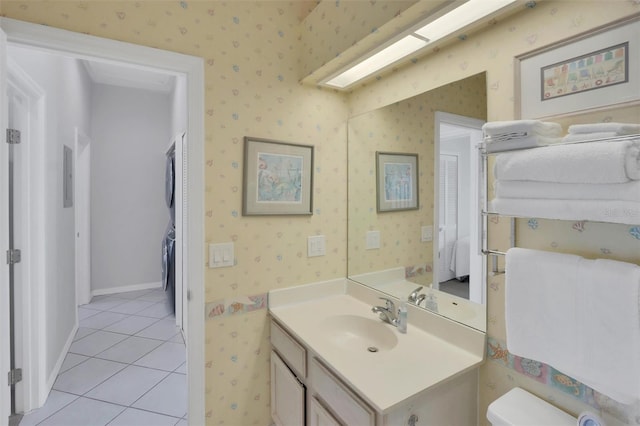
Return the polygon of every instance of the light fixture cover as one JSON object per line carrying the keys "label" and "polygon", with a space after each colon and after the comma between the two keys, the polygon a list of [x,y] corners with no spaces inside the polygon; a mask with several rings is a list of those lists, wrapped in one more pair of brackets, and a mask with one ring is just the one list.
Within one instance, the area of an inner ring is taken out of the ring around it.
{"label": "light fixture cover", "polygon": [[333,87],[344,88],[357,81],[387,66],[427,45],[426,41],[412,35],[408,35],[382,50],[362,61],[326,82],[325,84]]}
{"label": "light fixture cover", "polygon": [[415,31],[416,34],[429,40],[430,43],[440,39],[485,17],[515,2],[517,0],[469,0],[446,14],[422,27]]}

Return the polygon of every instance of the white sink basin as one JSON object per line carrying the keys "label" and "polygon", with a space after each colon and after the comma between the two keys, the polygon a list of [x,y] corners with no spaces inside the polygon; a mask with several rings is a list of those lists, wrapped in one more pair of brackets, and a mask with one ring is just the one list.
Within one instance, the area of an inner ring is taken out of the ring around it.
{"label": "white sink basin", "polygon": [[329,316],[322,321],[319,325],[319,331],[325,333],[328,341],[333,344],[348,350],[357,352],[369,350],[370,352],[385,351],[393,349],[398,343],[398,338],[391,328],[392,326],[378,319],[368,318],[356,315],[346,314]]}

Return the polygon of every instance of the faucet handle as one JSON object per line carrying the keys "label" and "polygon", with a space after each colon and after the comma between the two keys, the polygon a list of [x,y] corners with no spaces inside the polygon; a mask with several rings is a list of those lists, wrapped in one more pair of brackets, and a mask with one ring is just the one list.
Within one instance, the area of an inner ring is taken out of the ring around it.
{"label": "faucet handle", "polygon": [[417,300],[419,293],[423,288],[423,286],[420,286],[414,290],[408,297],[408,301],[410,302],[414,302]]}
{"label": "faucet handle", "polygon": [[394,302],[390,299],[385,297],[379,297],[379,299],[384,300],[386,304],[386,309],[390,311],[395,313],[395,306]]}

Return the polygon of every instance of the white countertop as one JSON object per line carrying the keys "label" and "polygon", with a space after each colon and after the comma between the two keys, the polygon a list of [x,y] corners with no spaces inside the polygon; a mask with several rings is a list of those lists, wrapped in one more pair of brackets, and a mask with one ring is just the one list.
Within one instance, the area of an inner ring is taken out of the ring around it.
{"label": "white countertop", "polygon": [[[355,315],[374,319],[378,316],[371,311],[373,301],[378,305],[378,292],[345,280],[344,284],[337,281],[322,284],[322,291],[316,286],[310,285],[292,288],[294,296],[285,289],[270,293],[270,311],[273,317],[298,339],[312,350],[345,382],[356,391],[378,412],[386,413],[402,402],[481,364],[484,353],[484,335],[472,329],[453,322],[439,323],[446,320],[422,310],[410,308],[407,334],[399,333],[393,325],[385,324],[396,336],[399,343],[392,349],[372,353],[363,348],[346,348],[330,341],[322,331],[321,322],[335,315]],[[432,333],[424,329],[426,324],[440,329]],[[443,335],[466,342],[460,346]],[[460,333],[452,332],[452,327],[461,327]],[[467,344],[469,339],[476,341],[474,345]],[[349,291],[349,286],[357,286],[353,291]]]}

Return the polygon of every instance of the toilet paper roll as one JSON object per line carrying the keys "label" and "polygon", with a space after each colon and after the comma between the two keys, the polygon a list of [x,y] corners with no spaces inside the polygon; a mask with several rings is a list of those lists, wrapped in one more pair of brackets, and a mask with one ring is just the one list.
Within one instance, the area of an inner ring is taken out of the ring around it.
{"label": "toilet paper roll", "polygon": [[606,426],[604,422],[595,414],[590,412],[584,412],[579,415],[578,420],[578,426]]}

